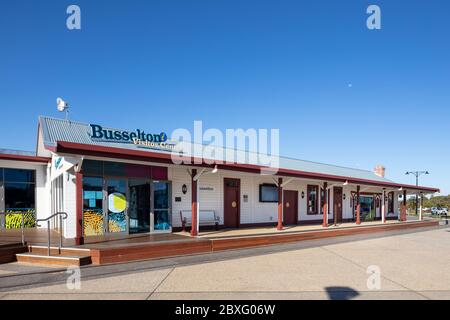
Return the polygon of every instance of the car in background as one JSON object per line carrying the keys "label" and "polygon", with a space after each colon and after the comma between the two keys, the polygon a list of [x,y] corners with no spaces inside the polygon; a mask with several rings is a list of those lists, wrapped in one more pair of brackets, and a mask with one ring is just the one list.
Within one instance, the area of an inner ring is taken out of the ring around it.
{"label": "car in background", "polygon": [[448,213],[448,209],[444,207],[432,207],[431,209],[431,213],[434,215],[447,215]]}

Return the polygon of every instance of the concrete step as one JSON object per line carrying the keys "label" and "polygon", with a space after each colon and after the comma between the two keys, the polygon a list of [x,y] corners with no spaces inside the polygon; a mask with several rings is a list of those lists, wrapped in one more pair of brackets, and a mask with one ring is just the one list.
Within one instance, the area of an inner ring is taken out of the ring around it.
{"label": "concrete step", "polygon": [[22,253],[20,254],[16,254],[16,258],[19,263],[25,263],[42,265],[73,266],[79,266],[91,264],[91,259],[90,255],[50,255],[50,256],[42,254],[32,253]]}
{"label": "concrete step", "polygon": [[6,244],[1,244],[0,247],[0,264],[5,263],[15,262],[16,260],[16,254],[23,253],[28,251],[28,249],[26,245],[22,245],[22,243],[10,243]]}

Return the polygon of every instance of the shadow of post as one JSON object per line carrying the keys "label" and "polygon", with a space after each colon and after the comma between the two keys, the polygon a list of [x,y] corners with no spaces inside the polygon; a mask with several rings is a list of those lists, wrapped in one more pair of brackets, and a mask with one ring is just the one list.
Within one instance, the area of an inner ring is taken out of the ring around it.
{"label": "shadow of post", "polygon": [[349,287],[341,287],[338,286],[334,287],[327,287],[325,288],[330,300],[349,300],[354,298],[358,296],[359,295],[358,291],[355,290]]}

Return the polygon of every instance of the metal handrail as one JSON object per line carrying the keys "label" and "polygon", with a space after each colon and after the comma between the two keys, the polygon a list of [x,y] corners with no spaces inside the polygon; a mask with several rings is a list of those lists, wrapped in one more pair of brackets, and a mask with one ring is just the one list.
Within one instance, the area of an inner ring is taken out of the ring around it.
{"label": "metal handrail", "polygon": [[[6,217],[7,214],[21,214],[21,239],[22,245],[25,245],[24,226],[24,215],[32,213],[33,212],[27,211],[2,211],[1,210],[0,215],[4,215]],[[0,227],[3,227],[3,225],[0,225]],[[6,223],[6,218],[5,221]]]}
{"label": "metal handrail", "polygon": [[60,254],[61,253],[61,249],[63,246],[62,224],[62,220],[63,220],[67,219],[68,215],[66,212],[58,212],[44,219],[38,219],[36,220],[36,224],[39,228],[39,222],[47,222],[47,226],[48,246],[47,244],[48,250],[48,256],[52,255],[51,254],[51,241],[50,224],[50,220],[59,215],[63,217],[59,219],[60,227],[60,234],[59,249],[58,249]]}

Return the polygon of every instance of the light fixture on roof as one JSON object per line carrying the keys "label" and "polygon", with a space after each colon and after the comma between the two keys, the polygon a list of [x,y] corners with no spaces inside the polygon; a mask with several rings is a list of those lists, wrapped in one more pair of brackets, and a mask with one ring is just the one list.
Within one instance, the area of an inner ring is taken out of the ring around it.
{"label": "light fixture on roof", "polygon": [[213,174],[217,173],[218,169],[218,167],[216,164],[214,168],[212,171]]}
{"label": "light fixture on roof", "polygon": [[56,100],[57,106],[57,110],[60,112],[65,112],[65,119],[68,120],[68,112],[69,104],[61,98],[59,96]]}

